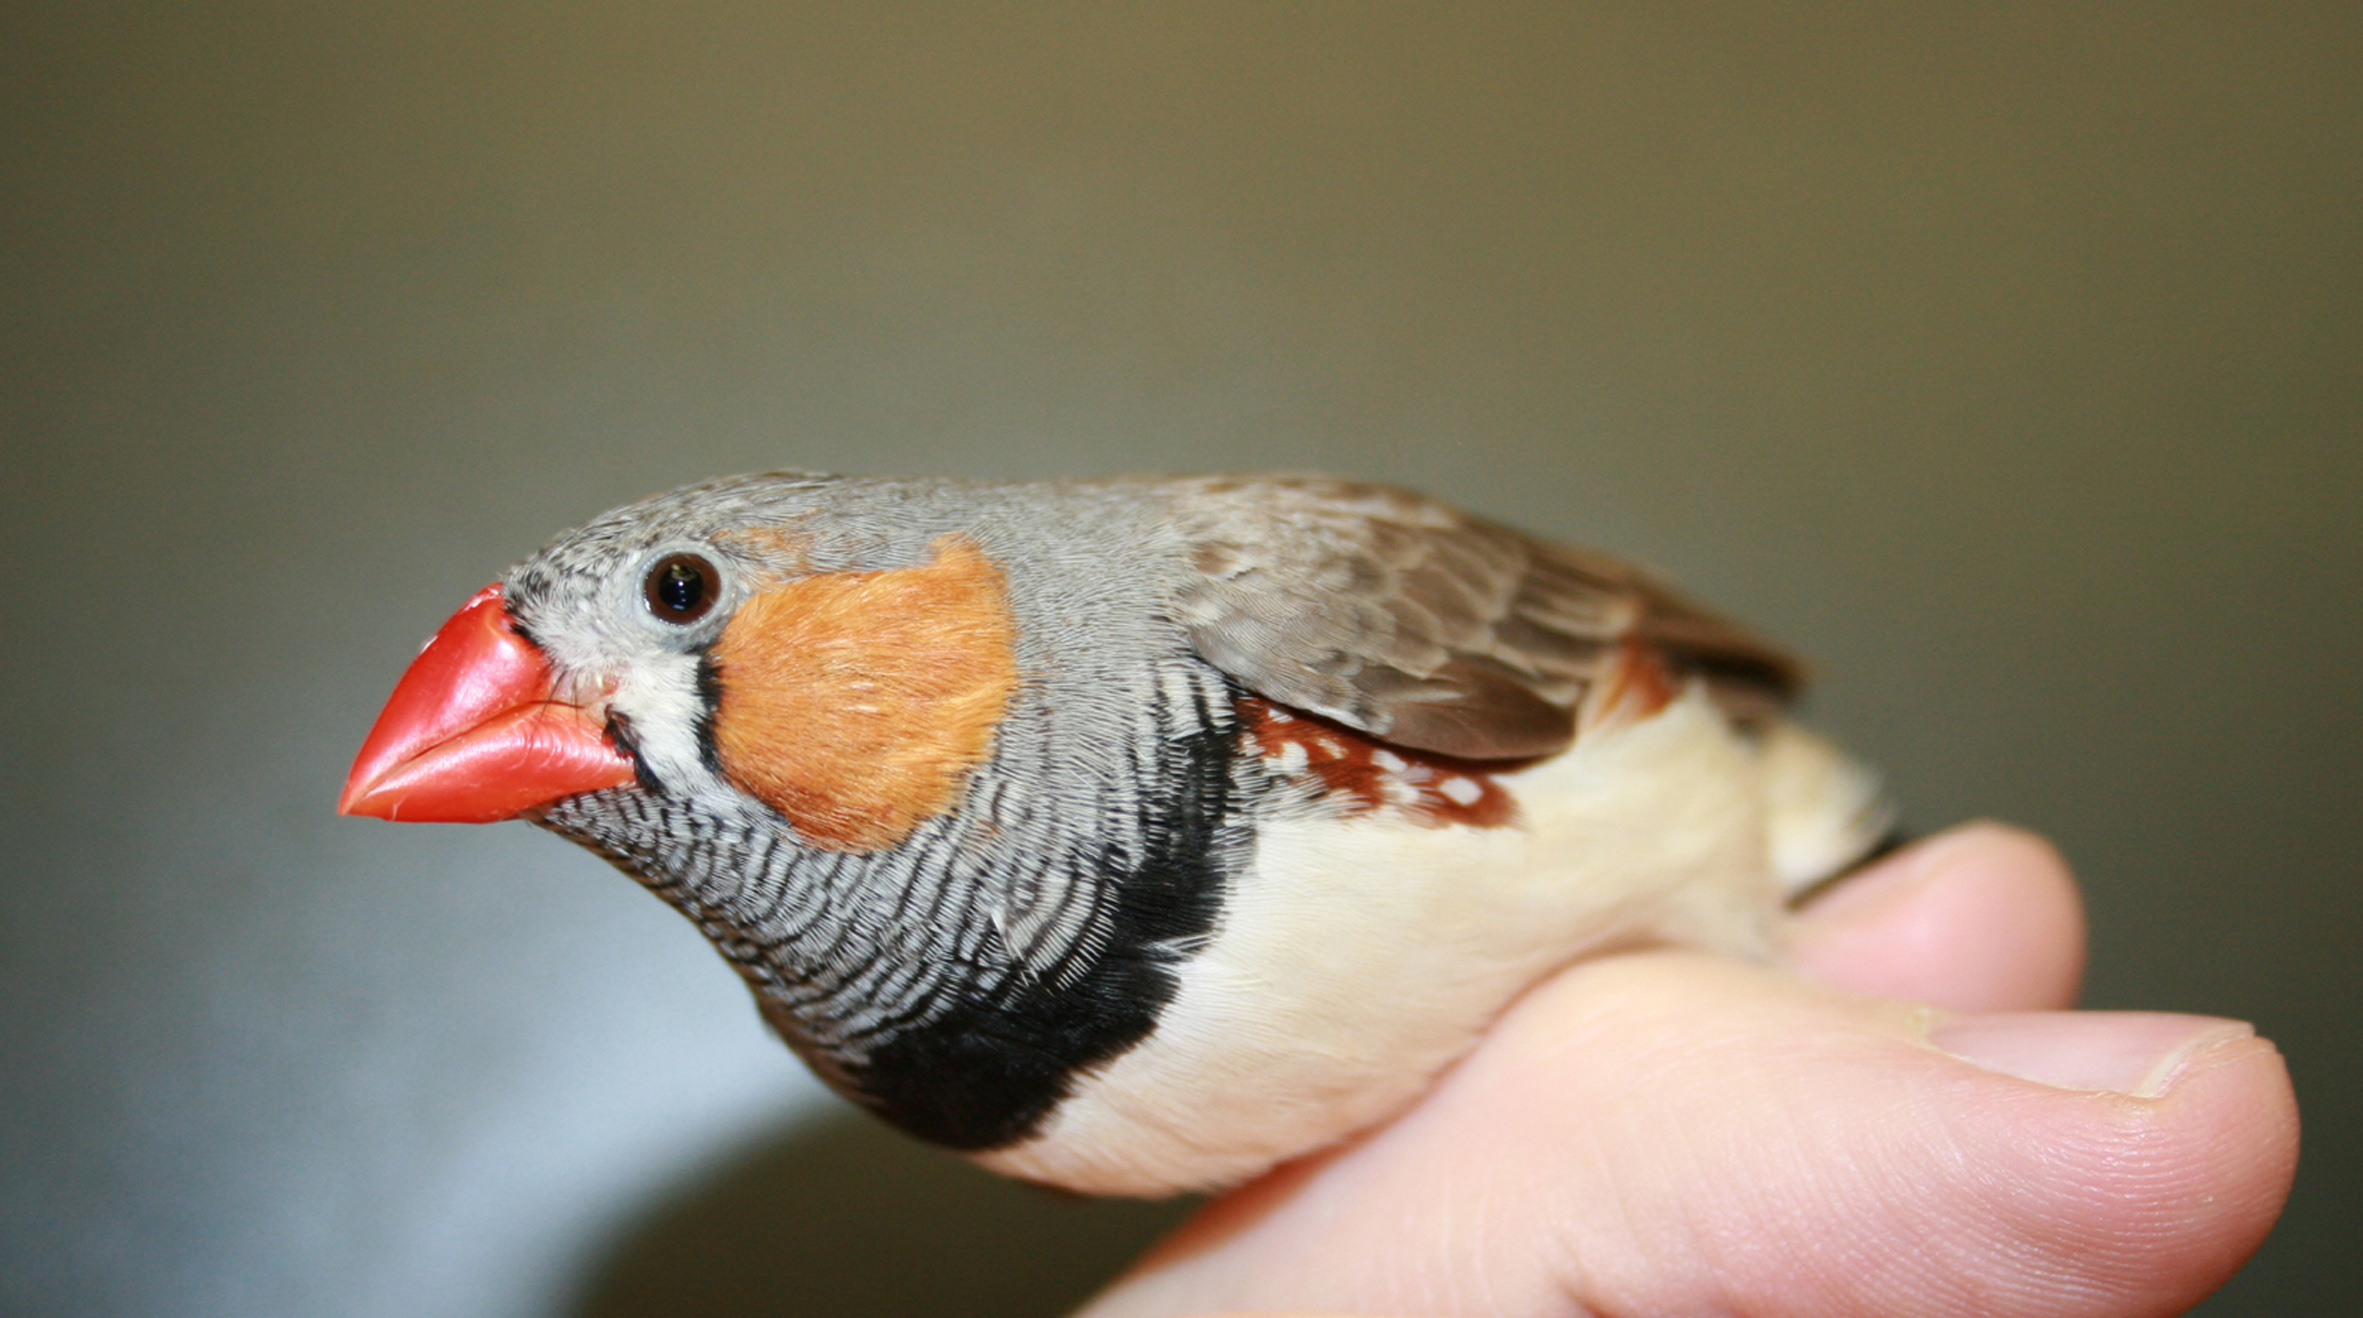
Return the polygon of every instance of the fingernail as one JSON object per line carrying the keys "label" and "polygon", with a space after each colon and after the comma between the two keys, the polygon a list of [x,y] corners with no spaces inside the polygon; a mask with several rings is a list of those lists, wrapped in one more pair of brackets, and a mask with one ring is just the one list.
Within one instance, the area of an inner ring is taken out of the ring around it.
{"label": "fingernail", "polygon": [[2167,1013],[2113,1012],[2033,1012],[1953,1017],[1934,1025],[1928,1036],[1931,1045],[1983,1068],[2063,1089],[2117,1092],[2140,1098],[2156,1098],[2173,1087],[2195,1057],[2227,1041],[2254,1037],[2253,1025],[2221,1018]]}

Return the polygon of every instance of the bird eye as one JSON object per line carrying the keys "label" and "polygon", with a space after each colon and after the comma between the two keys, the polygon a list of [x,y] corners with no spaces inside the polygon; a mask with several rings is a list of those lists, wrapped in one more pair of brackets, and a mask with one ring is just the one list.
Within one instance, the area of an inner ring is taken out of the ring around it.
{"label": "bird eye", "polygon": [[644,594],[651,613],[661,620],[678,625],[687,625],[704,616],[711,608],[719,593],[720,574],[711,562],[696,554],[678,553],[665,556],[650,568],[644,580]]}

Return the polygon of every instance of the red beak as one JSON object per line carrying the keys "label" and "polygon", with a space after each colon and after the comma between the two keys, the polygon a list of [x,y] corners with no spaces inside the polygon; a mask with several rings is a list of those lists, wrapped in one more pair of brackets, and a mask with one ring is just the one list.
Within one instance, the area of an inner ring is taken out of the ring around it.
{"label": "red beak", "polygon": [[446,622],[404,674],[361,748],[338,803],[339,813],[408,821],[493,822],[574,794],[623,785],[635,779],[633,763],[609,743],[602,727],[581,707],[554,700],[546,658],[510,622],[496,583],[480,591]]}

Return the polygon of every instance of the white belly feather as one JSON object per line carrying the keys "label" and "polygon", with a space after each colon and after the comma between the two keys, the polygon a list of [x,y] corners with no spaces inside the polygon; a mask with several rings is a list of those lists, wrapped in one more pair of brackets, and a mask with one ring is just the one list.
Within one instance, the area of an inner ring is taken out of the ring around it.
{"label": "white belly feather", "polygon": [[1234,1182],[1379,1121],[1407,1105],[1523,989],[1580,955],[1639,943],[1678,942],[1759,958],[1774,952],[1780,896],[1860,854],[1886,825],[1870,777],[1814,736],[1786,724],[1749,740],[1695,690],[1644,719],[1590,730],[1566,753],[1496,780],[1516,798],[1517,821],[1494,829],[1424,823],[1389,814],[1267,822],[1208,945],[1181,965],[1178,990],[1149,1039],[1082,1080],[1034,1139],[977,1157],[989,1168],[1098,1193],[1153,1195]]}

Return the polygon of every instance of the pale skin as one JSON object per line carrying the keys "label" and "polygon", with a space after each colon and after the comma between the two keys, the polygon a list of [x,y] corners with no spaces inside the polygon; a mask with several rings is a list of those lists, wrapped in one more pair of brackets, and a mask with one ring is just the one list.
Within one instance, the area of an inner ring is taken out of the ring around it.
{"label": "pale skin", "polygon": [[2040,838],[1994,825],[1972,825],[1923,841],[1834,888],[1795,917],[1793,970],[1765,969],[1675,950],[1616,955],[1571,968],[1526,996],[1416,1110],[1343,1148],[1300,1161],[1215,1201],[1085,1310],[1086,1318],[1207,1313],[1555,1316],[1689,1314],[2130,1318],[2183,1312],[2228,1278],[2264,1238],[2288,1193],[2298,1144],[2295,1103],[2279,1053],[2241,1022],[2180,1014],[2069,1012],[2083,968],[2084,926],[2072,875]]}

